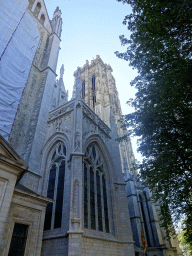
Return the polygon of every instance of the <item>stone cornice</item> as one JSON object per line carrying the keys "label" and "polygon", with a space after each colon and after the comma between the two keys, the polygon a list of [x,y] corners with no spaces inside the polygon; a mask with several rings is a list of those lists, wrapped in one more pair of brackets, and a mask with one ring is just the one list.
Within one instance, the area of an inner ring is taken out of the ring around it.
{"label": "stone cornice", "polygon": [[83,157],[85,155],[82,153],[76,152],[72,152],[70,155],[68,162],[69,161],[70,162],[73,156],[78,156]]}
{"label": "stone cornice", "polygon": [[51,199],[37,194],[35,193],[30,192],[22,190],[23,189],[15,188],[14,193],[15,196],[19,196],[19,198],[26,200],[27,198],[30,202],[34,202],[36,205],[37,203],[38,202],[45,206],[50,203],[52,203],[55,201]]}
{"label": "stone cornice", "polygon": [[115,238],[111,237],[107,237],[107,234],[106,237],[97,236],[89,234],[83,234],[83,237],[89,238],[97,240],[109,241],[112,242],[129,244],[133,244],[136,243],[132,240],[128,241],[129,240],[125,241],[122,241],[114,237]]}

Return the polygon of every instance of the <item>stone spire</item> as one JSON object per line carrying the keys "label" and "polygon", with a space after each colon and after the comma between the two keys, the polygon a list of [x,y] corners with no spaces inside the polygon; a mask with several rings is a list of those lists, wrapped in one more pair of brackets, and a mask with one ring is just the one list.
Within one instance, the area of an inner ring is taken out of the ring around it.
{"label": "stone spire", "polygon": [[77,97],[75,98],[81,98],[82,92],[82,84],[81,73],[81,69],[82,68],[78,67],[76,72],[74,73],[75,81],[75,87],[74,85],[75,89],[74,87],[73,98]]}
{"label": "stone spire", "polygon": [[57,6],[53,14],[53,15],[57,13],[57,12],[61,12],[61,11],[58,6]]}
{"label": "stone spire", "polygon": [[64,72],[65,70],[64,69],[64,65],[62,64],[60,71],[60,79],[63,79]]}
{"label": "stone spire", "polygon": [[62,30],[62,22],[61,13],[62,15],[61,11],[57,5],[57,7],[55,11],[54,11],[52,20],[51,21],[52,28],[53,30],[58,36],[60,38]]}
{"label": "stone spire", "polygon": [[64,82],[63,81],[64,69],[64,65],[62,65],[60,69],[60,77],[56,84],[56,92],[57,90],[56,95],[57,93],[56,99],[56,103],[55,107],[61,106],[62,105],[66,103],[67,101],[68,103],[68,91],[65,90]]}

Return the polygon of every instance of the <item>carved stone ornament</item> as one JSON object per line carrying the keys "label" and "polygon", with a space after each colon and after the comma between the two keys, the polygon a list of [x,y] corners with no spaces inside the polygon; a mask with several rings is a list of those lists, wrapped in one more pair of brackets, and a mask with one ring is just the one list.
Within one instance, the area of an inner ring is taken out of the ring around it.
{"label": "carved stone ornament", "polygon": [[79,102],[76,106],[76,108],[81,108],[81,104]]}
{"label": "carved stone ornament", "polygon": [[57,119],[56,122],[56,130],[59,131],[60,131],[60,128],[62,121],[61,117],[60,119]]}
{"label": "carved stone ornament", "polygon": [[108,135],[109,135],[110,131],[110,129],[96,114],[91,110],[85,106],[83,106],[83,113],[99,127],[102,131]]}
{"label": "carved stone ornament", "polygon": [[67,113],[68,112],[73,110],[74,106],[74,102],[71,103],[67,105],[65,105],[56,110],[51,111],[49,115],[49,121],[51,121],[51,120],[56,118]]}
{"label": "carved stone ornament", "polygon": [[71,170],[71,161],[66,162],[68,163],[68,169]]}
{"label": "carved stone ornament", "polygon": [[75,149],[74,152],[79,152],[80,150],[80,134],[81,133],[77,132],[75,134],[75,141],[74,145]]}

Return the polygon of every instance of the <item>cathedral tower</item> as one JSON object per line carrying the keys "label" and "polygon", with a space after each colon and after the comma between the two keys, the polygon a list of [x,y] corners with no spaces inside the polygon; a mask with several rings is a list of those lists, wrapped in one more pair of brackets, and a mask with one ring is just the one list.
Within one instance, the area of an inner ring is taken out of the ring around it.
{"label": "cathedral tower", "polygon": [[[127,135],[127,130],[123,130],[121,127],[122,112],[117,90],[115,80],[112,74],[112,69],[110,65],[105,64],[102,60],[98,54],[95,60],[92,60],[90,64],[87,60],[86,63],[81,69],[82,85],[82,97],[84,101],[110,128],[111,126],[111,115],[113,115],[115,119],[118,130],[118,136],[116,139],[123,137]],[[119,143],[121,157],[122,167],[122,171],[126,177],[128,173],[132,173],[136,175],[136,170],[133,168],[135,160],[129,135],[128,135],[125,140],[120,140]],[[75,87],[73,92],[75,94]]]}

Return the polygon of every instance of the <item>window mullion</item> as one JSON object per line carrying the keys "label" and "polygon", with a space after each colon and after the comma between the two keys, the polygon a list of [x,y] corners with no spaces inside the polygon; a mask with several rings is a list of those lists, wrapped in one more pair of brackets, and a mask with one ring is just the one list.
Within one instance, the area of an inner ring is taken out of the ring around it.
{"label": "window mullion", "polygon": [[64,160],[59,164],[58,169],[59,167],[58,175],[57,192],[56,200],[55,213],[54,224],[54,228],[58,228],[61,227],[62,219],[62,214],[63,202],[64,188],[65,170],[65,162]]}
{"label": "window mullion", "polygon": [[90,211],[91,225],[91,229],[95,229],[94,230],[96,229],[95,214],[95,190],[94,169],[92,166],[90,169]]}
{"label": "window mullion", "polygon": [[98,211],[97,196],[97,186],[96,171],[94,167],[94,180],[95,180],[94,184],[95,198],[95,211],[96,225],[96,230],[98,230]]}
{"label": "window mullion", "polygon": [[101,191],[101,198],[102,212],[102,223],[103,229],[105,232],[105,225],[104,210],[104,204],[103,193],[102,178],[102,174],[100,171],[100,177]]}
{"label": "window mullion", "polygon": [[90,215],[90,166],[88,166],[87,171],[87,190],[88,204],[88,227],[90,230],[91,227],[90,222],[91,224]]}
{"label": "window mullion", "polygon": [[83,207],[84,211],[84,227],[87,228],[88,228],[88,203],[89,205],[88,198],[88,169],[86,164],[84,162],[84,203]]}
{"label": "window mullion", "polygon": [[108,234],[109,232],[109,224],[108,209],[108,200],[107,195],[108,195],[107,191],[107,187],[106,180],[104,175],[102,175],[102,180],[103,192],[104,206],[104,210],[105,226],[105,230]]}
{"label": "window mullion", "polygon": [[57,193],[58,180],[59,172],[59,165],[56,163],[55,162],[56,168],[56,176],[55,183],[54,192],[54,196],[53,200],[54,198],[53,209],[52,214],[51,227],[51,231],[54,227],[55,212],[56,203]]}

